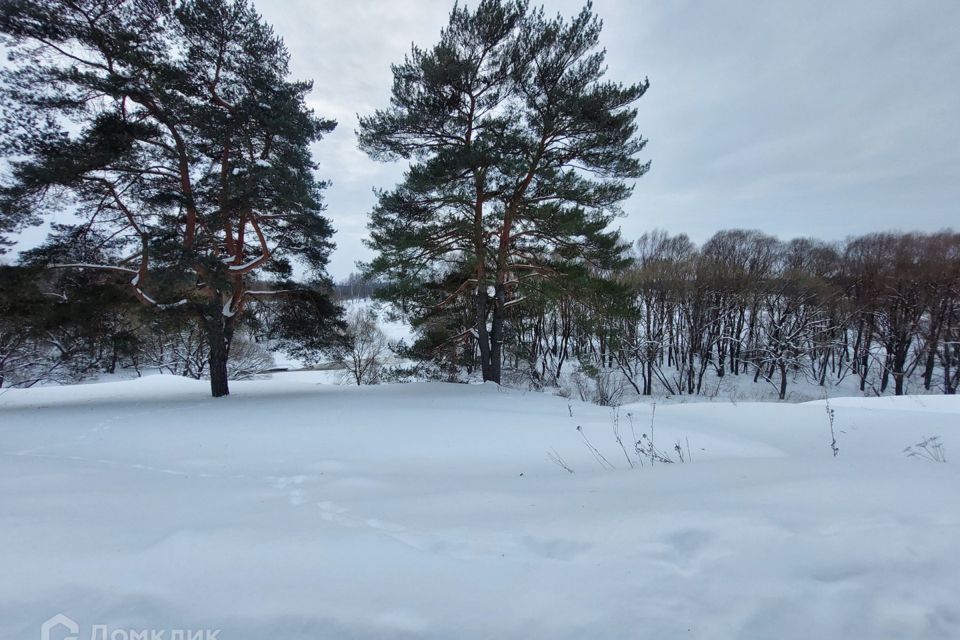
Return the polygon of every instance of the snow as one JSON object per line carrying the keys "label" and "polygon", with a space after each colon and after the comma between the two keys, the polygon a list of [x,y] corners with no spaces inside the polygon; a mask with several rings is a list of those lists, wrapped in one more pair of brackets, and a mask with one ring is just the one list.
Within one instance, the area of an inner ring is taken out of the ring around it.
{"label": "snow", "polygon": [[[387,338],[389,344],[396,345],[403,341],[410,346],[416,339],[414,331],[407,321],[390,313],[390,306],[367,298],[361,299],[346,299],[338,301],[344,308],[346,318],[357,312],[372,313],[376,319],[379,328]],[[320,383],[338,384],[344,381],[344,369],[336,362],[328,362],[324,364],[331,368],[324,371],[313,371],[306,373],[312,381]],[[279,349],[272,350],[275,366],[293,369],[304,368],[308,363]],[[389,365],[410,365],[412,362],[392,355],[385,362]],[[291,373],[286,376],[287,380],[295,374]],[[353,384],[352,378],[348,383]]]}
{"label": "snow", "polygon": [[342,303],[348,316],[358,310],[374,313],[379,327],[391,343],[396,343],[403,341],[410,346],[416,339],[415,332],[407,321],[398,317],[391,317],[390,306],[367,299],[347,300]]}
{"label": "snow", "polygon": [[[135,289],[140,296],[146,301],[151,304],[155,305],[159,304],[153,298],[148,295],[139,287],[135,286]],[[157,305],[160,306],[162,305]]]}
{"label": "snow", "polygon": [[62,263],[48,265],[52,268],[73,268],[84,269],[88,268],[93,269],[101,269],[131,273],[138,273],[135,269],[131,269],[126,267],[88,263],[72,263],[68,264]]}
{"label": "snow", "polygon": [[258,256],[250,260],[245,263],[238,265],[230,265],[227,270],[235,271],[239,271],[247,269],[254,265],[259,261],[263,260],[263,256]]}
{"label": "snow", "polygon": [[[60,611],[80,623],[83,639],[97,623],[116,629],[221,629],[220,640],[336,638],[960,638],[960,556],[955,552],[960,513],[960,434],[960,400],[954,397],[832,398],[840,456],[831,455],[825,403],[694,403],[657,406],[653,435],[661,450],[689,440],[693,462],[629,468],[612,435],[612,410],[552,396],[481,385],[414,384],[359,388],[316,384],[318,374],[300,372],[233,384],[231,397],[211,400],[207,383],[167,376],[85,385],[0,391],[0,638],[34,638],[41,623]],[[902,449],[930,435],[942,435],[948,462],[941,465],[903,456]],[[648,433],[652,406],[640,403],[619,408],[620,434]],[[577,426],[617,469],[601,469],[581,439]],[[552,449],[577,473],[569,474],[547,458]]]}

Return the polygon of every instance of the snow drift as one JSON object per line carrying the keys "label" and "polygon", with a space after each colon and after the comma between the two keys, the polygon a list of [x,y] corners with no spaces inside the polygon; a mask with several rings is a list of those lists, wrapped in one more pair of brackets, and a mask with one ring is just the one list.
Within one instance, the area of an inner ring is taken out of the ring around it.
{"label": "snow drift", "polygon": [[[0,637],[35,638],[41,622],[60,612],[79,622],[84,639],[94,624],[116,629],[219,629],[220,640],[348,638],[960,638],[960,557],[955,553],[960,516],[960,476],[950,454],[960,455],[957,397],[834,399],[839,456],[833,457],[824,402],[797,405],[712,403],[657,406],[653,437],[664,449],[688,440],[692,462],[629,468],[613,437],[611,410],[550,396],[509,391],[490,385],[421,384],[358,388],[317,385],[311,373],[236,383],[231,397],[210,400],[206,383],[164,376],[116,383],[9,391],[0,396]],[[942,436],[949,462],[941,465],[904,456],[903,448],[935,433]],[[620,431],[632,437],[649,432],[651,406],[636,404],[619,408]],[[584,444],[576,426],[616,468],[602,469]],[[554,450],[576,473],[567,473],[547,457]]]}

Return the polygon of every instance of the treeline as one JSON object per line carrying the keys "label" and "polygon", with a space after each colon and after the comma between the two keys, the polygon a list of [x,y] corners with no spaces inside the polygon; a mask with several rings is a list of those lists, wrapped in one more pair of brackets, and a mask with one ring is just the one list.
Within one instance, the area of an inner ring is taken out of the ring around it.
{"label": "treeline", "polygon": [[[644,234],[630,250],[630,259],[617,269],[573,271],[562,276],[526,279],[510,287],[503,350],[506,382],[536,387],[573,386],[586,398],[605,403],[618,402],[625,394],[710,395],[718,380],[731,376],[768,386],[782,399],[796,381],[829,389],[845,382],[864,393],[955,392],[960,384],[960,233],[876,233],[833,244],[805,238],[783,241],[757,231],[723,230],[699,247],[686,236],[657,231]],[[123,369],[152,370],[198,378],[209,376],[206,338],[186,316],[150,314],[124,286],[97,269],[51,269],[40,266],[52,262],[43,246],[26,255],[23,265],[0,267],[0,387],[30,386],[39,382],[72,382]],[[315,327],[281,298],[255,306],[239,326],[232,350],[230,377],[244,378],[272,367],[271,349],[281,347],[307,355],[301,345]],[[443,314],[419,323],[420,339],[406,354],[442,364],[451,376],[479,372],[479,348],[470,329],[451,331],[450,319],[457,318],[468,328],[473,310],[445,308]],[[365,298],[390,289],[383,284],[354,275],[333,287],[334,297]],[[313,350],[337,341],[317,334]]]}
{"label": "treeline", "polygon": [[336,298],[341,301],[352,300],[359,300],[373,298],[385,285],[381,282],[369,279],[358,273],[350,273],[348,277],[339,282],[335,283],[332,288],[333,293]]}
{"label": "treeline", "polygon": [[[772,385],[781,399],[794,379],[828,388],[852,377],[861,392],[902,394],[920,389],[954,395],[960,382],[960,233],[876,233],[833,244],[806,238],[783,241],[757,231],[732,230],[719,232],[699,247],[683,234],[672,236],[660,231],[644,234],[632,249],[632,262],[621,268],[580,277],[532,279],[515,287],[508,303],[509,317],[505,351],[512,377],[539,386],[561,385],[565,375],[590,376],[595,400],[612,403],[626,389],[641,394],[708,394],[705,381],[741,375],[756,383]],[[441,343],[449,359],[470,370],[476,366],[477,350],[468,331],[462,341]],[[420,349],[438,350],[426,331]]]}
{"label": "treeline", "polygon": [[[157,372],[202,379],[211,377],[209,338],[186,305],[171,305],[159,313],[139,300],[125,278],[95,265],[116,263],[118,257],[100,235],[85,227],[54,225],[49,241],[23,254],[16,265],[0,265],[0,388],[27,387],[42,383],[73,383],[125,370],[130,374]],[[317,322],[317,317],[333,314],[329,286],[314,296],[310,291],[296,291],[296,295],[259,295],[235,321],[227,370],[230,379],[243,379],[268,370],[273,367],[273,351],[281,350],[305,359],[317,358],[321,351],[337,346],[345,339],[337,325]],[[250,287],[264,291],[277,285],[251,279]]]}
{"label": "treeline", "polygon": [[[206,335],[187,314],[175,313],[159,316],[144,308],[124,287],[105,280],[94,270],[73,270],[56,274],[61,287],[52,291],[41,290],[52,275],[20,266],[0,266],[0,388],[24,388],[47,383],[69,384],[122,372],[131,375],[162,373],[198,379],[209,379],[210,346]],[[311,319],[298,330],[295,325],[303,319],[298,309],[279,298],[271,302],[258,303],[238,322],[231,343],[228,373],[231,380],[243,380],[266,372],[274,368],[274,352],[281,349],[308,359],[318,357],[319,349],[307,344],[323,343],[324,350],[339,345],[344,338],[324,334]]]}

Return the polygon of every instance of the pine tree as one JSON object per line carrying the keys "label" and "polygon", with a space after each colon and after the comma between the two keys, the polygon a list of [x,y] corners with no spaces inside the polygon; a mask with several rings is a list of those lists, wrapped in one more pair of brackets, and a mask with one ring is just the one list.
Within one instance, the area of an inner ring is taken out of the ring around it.
{"label": "pine tree", "polygon": [[[44,212],[72,207],[91,229],[123,244],[124,256],[115,263],[94,265],[126,279],[138,300],[160,313],[186,314],[199,322],[209,339],[211,387],[214,396],[228,395],[227,360],[236,321],[252,301],[285,296],[284,305],[305,297],[318,335],[337,322],[338,310],[317,287],[324,283],[333,230],[322,214],[322,183],[315,178],[309,146],[335,127],[334,121],[317,117],[304,105],[311,83],[288,80],[288,54],[282,42],[246,0],[138,0],[115,1],[3,0],[0,4],[0,29],[13,53],[13,66],[2,75],[3,140],[14,171],[0,195],[0,231],[37,221]],[[309,284],[292,283],[293,261],[306,265],[312,279]]]}
{"label": "pine tree", "polygon": [[419,325],[442,326],[447,342],[465,338],[477,343],[484,380],[499,382],[508,307],[522,302],[525,288],[538,286],[536,281],[613,268],[623,262],[624,248],[618,233],[608,228],[633,188],[625,181],[642,176],[650,167],[636,158],[646,142],[636,134],[634,103],[648,90],[649,82],[626,86],[605,80],[604,52],[599,47],[601,23],[588,4],[575,18],[546,18],[542,9],[531,11],[525,1],[482,0],[473,11],[456,5],[437,45],[430,49],[413,48],[402,64],[393,66],[394,80],[390,107],[360,120],[360,147],[377,160],[410,160],[403,182],[391,191],[381,192],[370,222],[370,246],[378,253],[367,271],[392,283],[382,294],[403,302]]}

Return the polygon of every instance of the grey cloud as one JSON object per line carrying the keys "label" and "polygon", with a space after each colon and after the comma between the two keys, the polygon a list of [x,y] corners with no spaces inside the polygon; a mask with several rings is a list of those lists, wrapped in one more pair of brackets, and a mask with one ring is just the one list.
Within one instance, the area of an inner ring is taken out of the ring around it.
{"label": "grey cloud", "polygon": [[[703,240],[719,228],[750,227],[783,236],[812,235],[836,240],[852,233],[893,228],[935,230],[955,223],[960,199],[960,3],[955,0],[595,0],[594,8],[604,20],[610,77],[623,81],[651,80],[652,88],[639,104],[639,128],[650,141],[644,155],[653,161],[652,171],[638,182],[620,223],[629,237],[656,226]],[[339,232],[330,273],[341,278],[353,269],[355,261],[370,257],[362,245],[374,187],[388,188],[400,178],[402,167],[373,163],[355,148],[356,116],[387,104],[391,81],[390,64],[401,60],[412,42],[431,46],[445,21],[453,0],[259,0],[258,8],[288,44],[294,75],[316,82],[310,101],[318,113],[339,120],[338,130],[314,148],[322,177],[331,181],[327,210]],[[583,3],[563,0],[545,3],[548,12],[575,13]]]}

